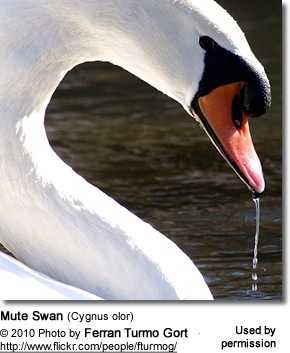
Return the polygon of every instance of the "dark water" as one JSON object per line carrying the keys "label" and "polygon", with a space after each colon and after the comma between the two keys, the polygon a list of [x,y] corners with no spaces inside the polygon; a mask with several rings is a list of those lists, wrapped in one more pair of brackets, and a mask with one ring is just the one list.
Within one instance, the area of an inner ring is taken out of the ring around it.
{"label": "dark water", "polygon": [[265,67],[272,85],[273,106],[266,116],[251,121],[252,135],[263,165],[267,187],[265,194],[261,199],[261,225],[258,255],[259,261],[257,271],[258,277],[258,291],[252,292],[252,264],[255,228],[255,207],[249,192],[223,160],[193,119],[176,103],[126,72],[109,64],[95,63],[81,65],[68,74],[55,94],[47,112],[46,127],[52,146],[60,156],[80,174],[172,239],[189,255],[201,270],[216,299],[248,300],[253,299],[282,299],[282,149],[281,32],[281,1],[248,0],[238,1],[223,0],[219,2],[232,13],[246,33],[253,50]]}

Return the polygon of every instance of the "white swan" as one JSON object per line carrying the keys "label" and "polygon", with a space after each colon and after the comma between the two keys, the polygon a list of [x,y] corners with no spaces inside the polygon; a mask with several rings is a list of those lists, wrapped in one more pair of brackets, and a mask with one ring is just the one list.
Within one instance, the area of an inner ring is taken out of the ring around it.
{"label": "white swan", "polygon": [[[126,69],[182,104],[187,112],[193,115],[231,166],[253,193],[258,194],[264,190],[264,181],[259,160],[254,149],[248,127],[248,116],[258,116],[266,111],[270,103],[270,86],[264,70],[253,54],[242,32],[234,20],[213,0],[109,0],[103,1],[81,0],[0,0],[0,241],[21,261],[30,267],[57,280],[84,290],[106,299],[212,299],[211,294],[200,273],[189,258],[172,242],[72,171],[52,150],[48,142],[44,127],[45,110],[55,89],[66,73],[76,65],[86,61],[108,61]],[[13,281],[13,271],[6,256],[2,256],[2,269],[7,263]],[[27,271],[34,279],[36,273]]]}

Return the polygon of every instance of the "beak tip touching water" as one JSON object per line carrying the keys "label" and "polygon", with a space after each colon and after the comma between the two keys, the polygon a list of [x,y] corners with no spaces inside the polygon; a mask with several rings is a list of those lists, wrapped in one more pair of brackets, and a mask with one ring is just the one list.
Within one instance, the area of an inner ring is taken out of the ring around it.
{"label": "beak tip touching water", "polygon": [[265,189],[265,182],[261,166],[258,166],[257,169],[260,172],[253,174],[255,175],[251,178],[249,178],[248,183],[246,183],[248,186],[251,192],[252,192],[253,198],[257,198],[262,195]]}

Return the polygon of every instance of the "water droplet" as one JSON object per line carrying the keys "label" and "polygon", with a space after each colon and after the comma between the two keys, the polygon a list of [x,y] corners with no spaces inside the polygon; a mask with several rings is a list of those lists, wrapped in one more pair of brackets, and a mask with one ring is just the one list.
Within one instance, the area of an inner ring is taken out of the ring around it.
{"label": "water droplet", "polygon": [[252,286],[252,291],[257,291],[257,283],[253,283]]}
{"label": "water droplet", "polygon": [[257,257],[254,257],[253,260],[253,269],[256,269],[257,267],[258,261]]}

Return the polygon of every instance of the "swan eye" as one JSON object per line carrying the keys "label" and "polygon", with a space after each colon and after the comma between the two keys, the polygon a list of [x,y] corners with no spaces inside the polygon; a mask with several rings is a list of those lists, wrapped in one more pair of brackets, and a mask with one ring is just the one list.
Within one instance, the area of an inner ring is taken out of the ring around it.
{"label": "swan eye", "polygon": [[201,47],[202,48],[206,51],[210,51],[214,49],[216,45],[216,42],[211,38],[207,36],[204,36],[200,37],[199,43]]}

